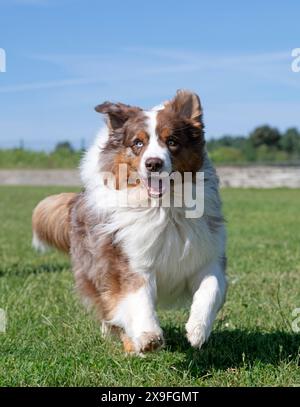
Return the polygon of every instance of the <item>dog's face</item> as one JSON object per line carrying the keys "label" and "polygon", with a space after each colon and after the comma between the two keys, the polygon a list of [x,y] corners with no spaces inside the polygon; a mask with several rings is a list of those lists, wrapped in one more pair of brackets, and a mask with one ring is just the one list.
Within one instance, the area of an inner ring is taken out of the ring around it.
{"label": "dog's face", "polygon": [[165,192],[162,182],[153,182],[156,176],[158,180],[162,175],[167,176],[174,172],[184,173],[189,172],[194,173],[200,169],[203,161],[204,137],[202,118],[202,110],[199,98],[196,94],[180,90],[173,99],[156,110],[145,111],[137,107],[130,106],[120,103],[114,103],[106,102],[96,107],[96,111],[107,114],[107,124],[110,132],[108,142],[104,149],[107,165],[105,169],[112,172],[117,176],[119,164],[126,164],[128,169],[128,179],[132,173],[137,173],[147,189],[149,196],[154,197],[160,197]]}

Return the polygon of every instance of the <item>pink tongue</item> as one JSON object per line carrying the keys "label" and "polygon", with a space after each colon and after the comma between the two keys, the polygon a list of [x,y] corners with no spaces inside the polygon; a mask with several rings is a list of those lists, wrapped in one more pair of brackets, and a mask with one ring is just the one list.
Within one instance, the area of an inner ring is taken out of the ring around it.
{"label": "pink tongue", "polygon": [[167,180],[163,178],[155,177],[149,177],[147,181],[147,188],[151,195],[158,195],[163,194],[166,190],[167,184]]}

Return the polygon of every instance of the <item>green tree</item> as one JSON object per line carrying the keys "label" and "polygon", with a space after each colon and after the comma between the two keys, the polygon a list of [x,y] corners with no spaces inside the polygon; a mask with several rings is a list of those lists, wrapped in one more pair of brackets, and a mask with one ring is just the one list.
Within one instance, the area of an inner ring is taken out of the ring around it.
{"label": "green tree", "polygon": [[269,147],[278,148],[280,147],[281,134],[278,129],[274,128],[271,127],[267,125],[263,125],[263,126],[258,127],[251,133],[250,134],[250,139],[254,147],[257,148],[264,145]]}
{"label": "green tree", "polygon": [[57,143],[55,148],[54,152],[58,152],[62,150],[67,151],[71,153],[75,152],[74,151],[74,149],[72,145],[69,141],[63,141],[65,142],[61,142]]}
{"label": "green tree", "polygon": [[242,151],[234,147],[224,146],[220,146],[217,148],[208,154],[209,155],[213,162],[217,164],[226,164],[241,163],[245,161],[245,157],[243,155]]}
{"label": "green tree", "polygon": [[286,130],[286,131],[283,135],[280,141],[280,145],[284,151],[285,151],[290,154],[295,155],[299,155],[300,153],[300,134],[297,128],[290,128]]}
{"label": "green tree", "polygon": [[246,140],[245,138],[245,142],[242,148],[243,154],[247,162],[252,162],[256,161],[256,150],[251,141],[248,137]]}

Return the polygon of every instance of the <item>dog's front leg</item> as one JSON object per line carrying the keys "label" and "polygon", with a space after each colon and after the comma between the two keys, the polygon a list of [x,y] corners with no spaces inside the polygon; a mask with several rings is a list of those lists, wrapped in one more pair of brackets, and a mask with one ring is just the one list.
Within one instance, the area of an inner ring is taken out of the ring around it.
{"label": "dog's front leg", "polygon": [[[212,329],[213,323],[216,317],[218,311],[223,304],[226,293],[226,280],[224,267],[221,261],[212,264],[195,277],[191,285],[194,293],[190,316],[186,325],[187,337],[193,347],[201,348],[204,342],[207,341]],[[198,288],[194,289],[196,284],[198,284]]]}
{"label": "dog's front leg", "polygon": [[162,346],[163,344],[163,334],[159,324],[155,308],[156,294],[156,288],[155,277],[151,276],[145,276],[145,282],[143,285],[133,292],[126,294],[118,304],[115,311],[112,323],[124,329],[123,341],[125,350],[136,353],[141,353],[154,350]]}

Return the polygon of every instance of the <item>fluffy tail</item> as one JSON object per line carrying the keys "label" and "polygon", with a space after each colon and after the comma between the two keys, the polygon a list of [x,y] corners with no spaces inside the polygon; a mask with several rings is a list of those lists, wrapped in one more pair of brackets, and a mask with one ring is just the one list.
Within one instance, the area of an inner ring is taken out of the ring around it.
{"label": "fluffy tail", "polygon": [[68,253],[70,249],[70,214],[77,195],[76,193],[61,193],[61,194],[49,196],[40,202],[35,208],[33,212],[32,221],[33,238],[32,243],[33,246],[36,250],[44,252],[50,247],[54,247],[64,252]]}

